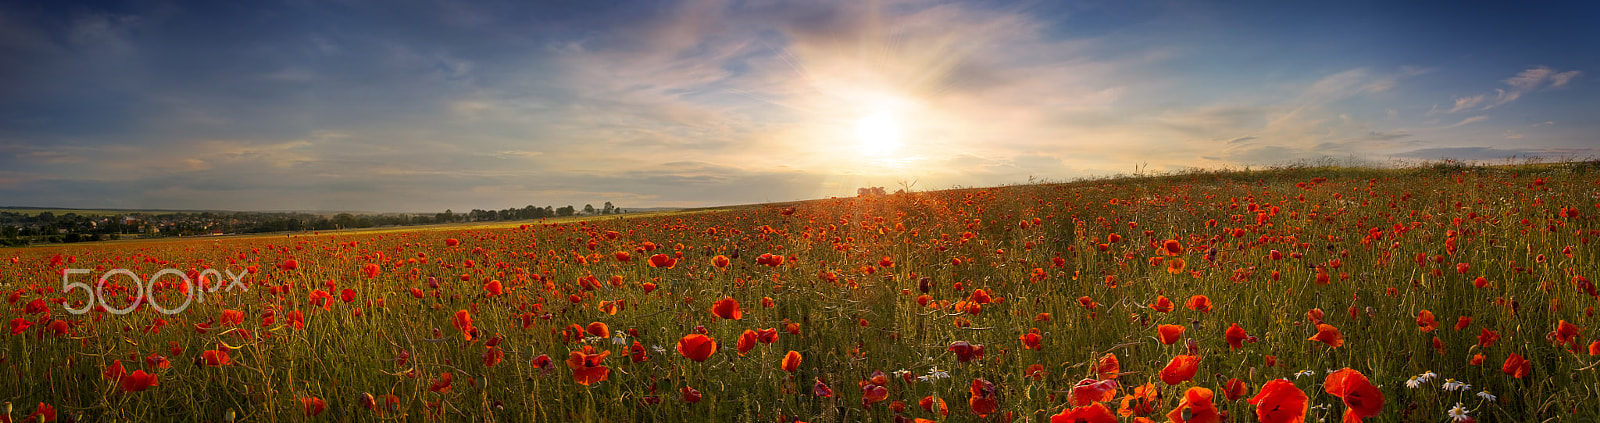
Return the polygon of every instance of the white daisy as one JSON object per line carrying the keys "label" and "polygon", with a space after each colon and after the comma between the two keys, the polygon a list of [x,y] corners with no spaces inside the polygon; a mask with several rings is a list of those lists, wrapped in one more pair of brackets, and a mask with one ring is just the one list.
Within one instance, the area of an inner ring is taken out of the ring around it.
{"label": "white daisy", "polygon": [[1294,375],[1297,379],[1303,376],[1311,376],[1315,375],[1315,372],[1311,370],[1305,370],[1294,374]]}
{"label": "white daisy", "polygon": [[1463,404],[1457,403],[1454,407],[1448,410],[1448,415],[1456,421],[1458,422],[1466,420],[1470,417]]}
{"label": "white daisy", "polygon": [[1479,397],[1492,402],[1497,400],[1497,396],[1494,395],[1486,391],[1481,391],[1475,395]]}
{"label": "white daisy", "polygon": [[1407,388],[1414,389],[1420,386],[1421,382],[1424,382],[1418,377],[1413,377],[1408,379],[1405,384]]}

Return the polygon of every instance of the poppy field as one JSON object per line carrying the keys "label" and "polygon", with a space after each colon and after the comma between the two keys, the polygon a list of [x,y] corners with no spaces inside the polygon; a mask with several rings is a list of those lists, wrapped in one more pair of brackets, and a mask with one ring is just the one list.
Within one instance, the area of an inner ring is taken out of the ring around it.
{"label": "poppy field", "polygon": [[1308,422],[1595,421],[1600,418],[1600,320],[1595,315],[1600,178],[1592,165],[1580,163],[1497,167],[1425,167],[1387,170],[1315,167],[1215,172],[877,195],[639,216],[552,219],[495,226],[130,242],[0,250],[1,391],[6,421],[795,421]]}

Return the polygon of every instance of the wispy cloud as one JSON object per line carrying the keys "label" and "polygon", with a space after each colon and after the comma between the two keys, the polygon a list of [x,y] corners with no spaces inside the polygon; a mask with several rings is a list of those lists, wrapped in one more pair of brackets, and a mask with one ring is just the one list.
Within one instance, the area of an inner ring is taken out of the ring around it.
{"label": "wispy cloud", "polygon": [[1459,127],[1487,120],[1489,117],[1486,115],[1477,115],[1479,116],[1474,116],[1463,119],[1457,123],[1446,126],[1440,129],[1446,129]]}
{"label": "wispy cloud", "polygon": [[1495,101],[1485,106],[1483,110],[1510,103],[1517,100],[1527,93],[1543,89],[1558,88],[1566,86],[1582,73],[1576,70],[1560,72],[1544,66],[1540,66],[1522,71],[1517,75],[1503,81],[1509,88],[1496,89]]}
{"label": "wispy cloud", "polygon": [[1475,95],[1477,96],[1460,97],[1455,99],[1454,107],[1447,111],[1447,113],[1454,113],[1476,107],[1484,101],[1487,95]]}

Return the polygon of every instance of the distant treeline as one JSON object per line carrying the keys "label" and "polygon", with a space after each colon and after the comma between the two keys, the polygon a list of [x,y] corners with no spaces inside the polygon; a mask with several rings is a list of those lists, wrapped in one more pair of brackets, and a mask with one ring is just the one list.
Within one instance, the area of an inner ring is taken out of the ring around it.
{"label": "distant treeline", "polygon": [[466,213],[456,213],[450,210],[435,214],[403,213],[362,214],[356,213],[321,214],[296,212],[97,212],[91,214],[40,212],[0,211],[0,246],[22,246],[39,243],[65,243],[138,238],[309,231],[451,223],[526,220],[579,215],[608,215],[626,212],[607,202],[600,209],[586,204],[581,211],[573,206],[508,208],[503,210],[472,210]]}

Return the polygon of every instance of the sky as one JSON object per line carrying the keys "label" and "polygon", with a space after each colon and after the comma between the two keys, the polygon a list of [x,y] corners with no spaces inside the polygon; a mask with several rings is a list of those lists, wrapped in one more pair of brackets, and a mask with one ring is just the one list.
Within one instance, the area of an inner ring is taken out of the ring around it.
{"label": "sky", "polygon": [[116,2],[0,2],[0,195],[0,205],[139,209],[437,211],[614,203],[618,207],[691,207],[851,196],[862,186],[927,190],[1182,170],[1257,167],[1324,160],[1389,165],[1435,160],[1589,159],[1600,149],[1600,34],[1600,6],[1591,2],[1361,1],[798,1],[428,1],[424,0],[136,1]]}

